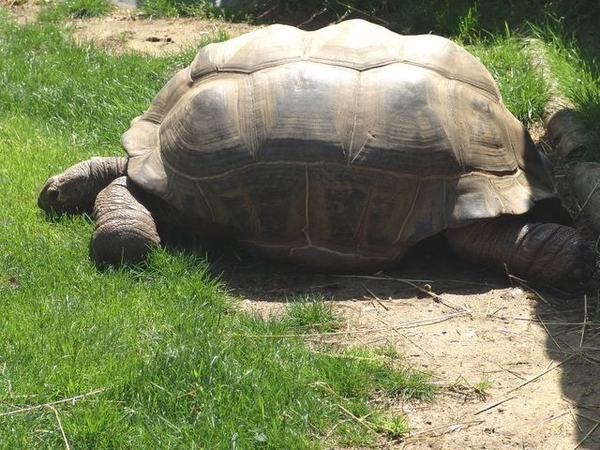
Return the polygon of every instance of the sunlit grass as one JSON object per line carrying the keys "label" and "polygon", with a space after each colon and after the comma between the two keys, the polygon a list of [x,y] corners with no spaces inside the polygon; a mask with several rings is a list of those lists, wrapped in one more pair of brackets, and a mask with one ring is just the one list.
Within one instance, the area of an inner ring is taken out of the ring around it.
{"label": "sunlit grass", "polygon": [[40,19],[49,21],[56,20],[60,20],[66,17],[78,19],[84,18],[104,16],[114,9],[115,5],[109,0],[48,0],[42,9],[40,15]]}
{"label": "sunlit grass", "polygon": [[548,87],[541,73],[532,66],[527,54],[523,49],[524,45],[522,40],[508,32],[504,35],[490,36],[486,39],[468,43],[465,48],[478,57],[490,72],[498,84],[502,97],[503,102],[514,115],[527,126],[541,120],[545,106],[549,98]]}
{"label": "sunlit grass", "polygon": [[339,313],[335,312],[331,304],[320,297],[316,296],[301,296],[291,298],[286,306],[286,321],[289,325],[308,333],[313,332],[331,332],[341,328],[344,324],[343,318]]}
{"label": "sunlit grass", "polygon": [[532,26],[533,33],[539,39],[546,43],[545,48],[549,66],[553,75],[557,81],[560,92],[572,102],[577,111],[581,113],[579,117],[583,124],[584,135],[580,138],[586,148],[585,152],[579,156],[587,159],[600,160],[600,132],[597,125],[600,121],[600,66],[598,60],[589,58],[584,49],[579,45],[572,32],[566,32],[559,22],[551,22],[543,26]]}

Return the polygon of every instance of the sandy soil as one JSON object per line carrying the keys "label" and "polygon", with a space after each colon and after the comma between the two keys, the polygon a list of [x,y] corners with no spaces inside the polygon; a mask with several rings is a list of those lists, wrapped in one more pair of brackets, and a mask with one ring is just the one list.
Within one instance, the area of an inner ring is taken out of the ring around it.
{"label": "sandy soil", "polygon": [[158,55],[177,52],[199,44],[203,38],[219,35],[226,32],[228,37],[234,37],[256,28],[244,23],[227,23],[216,20],[204,20],[182,19],[160,20],[148,18],[138,15],[134,11],[123,9],[108,17],[90,19],[83,21],[78,20],[72,21],[74,37],[79,41],[92,41],[101,47],[107,48],[117,52],[126,51],[135,51],[142,52],[152,55]]}
{"label": "sandy soil", "polygon": [[[402,442],[382,442],[381,448],[408,449],[600,449],[600,386],[597,381],[600,370],[600,327],[587,321],[585,304],[596,306],[597,290],[568,295],[545,289],[535,291],[511,282],[508,277],[458,261],[442,248],[412,256],[396,271],[372,277],[329,277],[306,274],[296,270],[270,266],[249,257],[234,262],[226,260],[219,265],[221,275],[234,293],[244,299],[242,307],[270,314],[278,312],[292,295],[316,293],[330,301],[346,318],[346,327],[339,334],[320,336],[321,340],[345,345],[394,346],[412,367],[434,372],[442,393],[431,403],[408,402],[396,405],[408,418],[412,431]],[[204,35],[225,32],[232,37],[251,29],[249,25],[197,20],[152,20],[138,16],[133,10],[118,10],[108,18],[71,21],[71,25],[77,40],[90,40],[114,51],[130,50],[158,54],[175,51],[198,42]],[[0,0],[2,7],[9,8],[19,21],[34,20],[36,8],[32,3],[9,4]]]}

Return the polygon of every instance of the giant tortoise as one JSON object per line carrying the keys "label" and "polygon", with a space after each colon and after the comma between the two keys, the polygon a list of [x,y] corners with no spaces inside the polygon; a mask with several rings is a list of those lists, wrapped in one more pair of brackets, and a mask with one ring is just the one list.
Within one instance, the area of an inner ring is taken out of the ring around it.
{"label": "giant tortoise", "polygon": [[456,253],[471,260],[494,264],[522,277],[556,283],[584,282],[590,275],[591,252],[571,224],[557,196],[547,158],[538,151],[525,127],[505,108],[492,76],[474,56],[445,38],[431,35],[403,36],[359,19],[309,32],[282,25],[272,25],[228,41],[203,47],[189,67],[178,72],[155,97],[148,110],[134,121],[121,138],[128,158],[90,158],[47,180],[37,202],[45,211],[81,211],[93,205],[96,223],[90,249],[99,264],[141,260],[161,239],[161,231],[177,226],[205,236],[216,236],[251,246],[270,259],[290,261],[316,270],[339,272],[368,271],[389,267],[400,260],[411,245],[442,232]]}

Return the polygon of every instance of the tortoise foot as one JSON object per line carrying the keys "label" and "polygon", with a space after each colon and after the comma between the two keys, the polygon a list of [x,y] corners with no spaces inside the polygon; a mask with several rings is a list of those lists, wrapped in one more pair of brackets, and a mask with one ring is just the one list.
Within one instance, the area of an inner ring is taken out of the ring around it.
{"label": "tortoise foot", "polygon": [[98,194],[94,207],[94,211],[96,219],[96,228],[93,234],[90,245],[90,253],[94,261],[99,265],[112,264],[116,265],[125,262],[138,262],[145,258],[151,249],[160,244],[160,238],[153,218],[150,212],[140,201],[141,191],[123,176],[116,179]]}

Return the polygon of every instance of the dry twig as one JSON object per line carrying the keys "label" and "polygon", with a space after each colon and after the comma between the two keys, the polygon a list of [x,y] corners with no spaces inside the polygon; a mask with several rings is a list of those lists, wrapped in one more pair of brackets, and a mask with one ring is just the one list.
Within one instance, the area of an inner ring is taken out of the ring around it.
{"label": "dry twig", "polygon": [[418,437],[425,435],[430,435],[440,430],[445,430],[443,434],[454,432],[456,426],[468,426],[481,424],[485,422],[484,420],[471,420],[469,421],[457,422],[450,425],[446,424],[446,425],[437,426],[429,429],[418,432],[411,433],[407,440],[408,441],[414,441],[418,440]]}
{"label": "dry twig", "polygon": [[63,440],[65,444],[65,449],[70,450],[70,446],[65,432],[60,419],[58,412],[55,407],[51,405],[47,405],[47,407],[53,411],[55,415]]}
{"label": "dry twig", "polygon": [[554,365],[547,368],[538,374],[533,377],[528,379],[514,388],[510,389],[507,393],[513,392],[538,379],[565,363],[569,361],[578,355],[574,354],[561,361]]}
{"label": "dry twig", "polygon": [[93,391],[68,398],[42,404],[25,407],[10,411],[2,413],[0,413],[0,417],[9,416],[21,413],[29,412],[44,408],[48,408],[53,407],[56,405],[70,402],[74,403],[78,400],[82,399],[89,396],[101,393],[107,390],[109,388],[101,388]]}
{"label": "dry twig", "polygon": [[580,445],[583,445],[590,435],[596,431],[600,425],[600,422],[596,422],[596,423],[584,437],[574,446],[572,450],[576,450],[582,446]]}
{"label": "dry twig", "polygon": [[588,313],[587,296],[588,295],[584,294],[584,318],[581,331],[581,335],[579,343],[579,345],[580,349],[583,345],[584,338],[585,334],[586,325],[588,321]]}
{"label": "dry twig", "polygon": [[335,405],[337,406],[349,417],[361,425],[373,432],[377,431],[365,420],[368,416],[363,417],[365,418],[360,418],[355,415],[351,412],[339,404]]}
{"label": "dry twig", "polygon": [[365,284],[361,282],[361,286],[374,298],[380,306],[381,306],[387,311],[390,309],[382,303],[381,299],[370,290]]}
{"label": "dry twig", "polygon": [[[470,309],[466,306],[457,304],[435,293],[431,289],[432,280],[426,280],[408,279],[378,276],[352,275],[338,275],[336,277],[362,279],[368,279],[386,281],[394,281],[406,284],[426,295],[430,297],[435,301],[453,309],[466,312],[471,315]],[[424,285],[419,285],[418,283],[422,283]]]}

